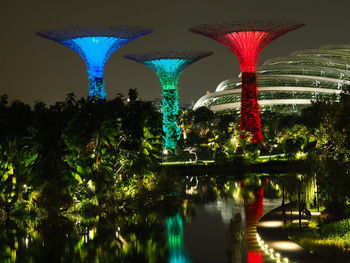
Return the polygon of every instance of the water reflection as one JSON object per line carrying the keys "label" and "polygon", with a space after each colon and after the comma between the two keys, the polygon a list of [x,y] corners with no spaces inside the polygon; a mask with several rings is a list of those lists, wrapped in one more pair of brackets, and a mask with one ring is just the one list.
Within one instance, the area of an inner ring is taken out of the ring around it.
{"label": "water reflection", "polygon": [[[264,187],[260,186],[259,188],[244,197],[245,202],[244,206],[246,218],[247,243],[248,247],[247,262],[250,263],[257,263],[264,262],[263,258],[263,254],[261,250],[256,246],[256,226],[264,211]],[[266,179],[265,182],[269,182]],[[235,262],[240,262],[239,260]]]}
{"label": "water reflection", "polygon": [[171,263],[189,263],[191,262],[187,257],[185,253],[183,234],[183,223],[182,218],[180,214],[178,214],[174,216],[166,219],[166,220],[168,239],[169,258],[168,262]]}
{"label": "water reflection", "polygon": [[164,238],[162,221],[159,217],[148,216],[143,218],[131,216],[133,217],[124,218],[120,221],[103,218],[96,219],[98,220],[78,222],[63,217],[33,223],[30,221],[23,221],[19,222],[9,221],[0,230],[0,262],[30,262],[28,263],[66,262],[162,262],[166,255],[166,242]]}
{"label": "water reflection", "polygon": [[282,184],[285,184],[286,198],[293,199],[298,192],[302,191],[308,204],[313,203],[315,182],[305,177],[280,177],[270,180],[253,176],[248,179],[237,181],[223,177],[201,177],[184,180],[183,191],[179,193],[175,201],[167,204],[150,213],[137,213],[127,216],[108,218],[99,217],[86,219],[73,215],[69,217],[59,217],[49,220],[36,221],[11,219],[0,226],[0,262],[24,262],[29,263],[54,262],[85,262],[147,262],[151,263],[164,262],[174,263],[223,262],[239,263],[244,262],[252,263],[267,262],[267,258],[258,247],[255,237],[255,226],[258,219],[268,210],[281,204]]}

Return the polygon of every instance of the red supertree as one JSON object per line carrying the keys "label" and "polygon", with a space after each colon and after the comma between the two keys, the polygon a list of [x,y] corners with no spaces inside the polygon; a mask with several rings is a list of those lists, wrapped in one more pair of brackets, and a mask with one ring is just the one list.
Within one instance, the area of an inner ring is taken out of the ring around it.
{"label": "red supertree", "polygon": [[189,29],[191,32],[200,34],[211,38],[226,46],[235,53],[239,61],[242,74],[242,90],[241,103],[240,128],[253,134],[252,143],[259,143],[263,141],[262,135],[260,114],[259,105],[257,101],[257,96],[258,92],[257,87],[256,69],[259,55],[263,48],[269,43],[280,36],[288,32],[297,29],[305,24],[289,21],[280,21],[276,22],[264,21],[258,21],[244,22],[234,21],[236,22],[225,23],[214,25],[199,25]]}

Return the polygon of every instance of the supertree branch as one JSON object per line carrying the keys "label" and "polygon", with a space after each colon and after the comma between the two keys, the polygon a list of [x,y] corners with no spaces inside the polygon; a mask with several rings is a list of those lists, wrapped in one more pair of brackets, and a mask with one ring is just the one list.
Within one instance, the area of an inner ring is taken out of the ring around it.
{"label": "supertree branch", "polygon": [[59,30],[45,30],[37,32],[37,35],[60,43],[71,49],[80,55],[86,63],[89,80],[89,97],[95,97],[101,99],[105,99],[106,95],[104,83],[104,71],[105,65],[110,56],[118,49],[129,42],[135,39],[151,32],[153,30],[136,27],[118,26],[120,27],[92,28],[85,28],[75,27]]}
{"label": "supertree branch", "polygon": [[177,87],[179,77],[181,74],[183,70],[188,64],[189,61],[185,59],[166,59],[162,58],[160,59],[156,59],[143,62],[145,63],[143,64],[149,67],[155,71],[160,80],[162,88],[165,90],[176,89]]}
{"label": "supertree branch", "polygon": [[178,124],[178,114],[179,110],[178,97],[178,83],[179,77],[184,69],[191,64],[203,58],[212,54],[211,52],[199,51],[188,51],[186,52],[171,51],[167,52],[153,52],[141,54],[134,54],[126,55],[125,57],[145,65],[155,71],[155,72],[159,78],[162,88],[162,106],[163,120],[164,142],[164,149],[175,149],[178,141],[181,135],[181,131]]}
{"label": "supertree branch", "polygon": [[236,55],[240,63],[240,67],[242,72],[255,72],[258,60],[258,57],[263,48],[267,43],[264,45],[261,44],[266,41],[268,34],[267,32],[255,31],[243,31],[245,32],[226,33],[228,34],[212,37],[217,41],[224,44],[232,50]]}
{"label": "supertree branch", "polygon": [[288,32],[297,29],[305,24],[289,21],[281,21],[277,22],[263,21],[242,22],[237,21],[233,22],[214,25],[199,25],[189,29],[191,32],[203,35],[211,38],[228,47],[237,57],[239,61],[242,74],[242,88],[240,124],[241,129],[253,133],[252,142],[257,143],[263,142],[259,105],[257,99],[258,92],[257,85],[256,69],[258,61],[258,56],[265,46],[280,36]]}

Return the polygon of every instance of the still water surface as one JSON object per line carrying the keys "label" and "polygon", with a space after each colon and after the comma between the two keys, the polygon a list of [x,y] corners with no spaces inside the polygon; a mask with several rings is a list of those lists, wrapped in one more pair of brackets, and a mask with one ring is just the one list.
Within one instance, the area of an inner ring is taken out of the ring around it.
{"label": "still water surface", "polygon": [[159,262],[178,263],[215,263],[226,262],[237,263],[246,262],[251,263],[270,262],[268,258],[258,247],[255,237],[255,225],[258,219],[265,213],[281,204],[281,188],[277,182],[265,177],[258,178],[253,176],[248,179],[237,181],[229,178],[215,177],[188,177],[184,180],[182,189],[175,201],[170,202],[150,213],[136,213],[132,215],[118,218],[93,218],[88,220],[73,216],[69,218],[61,217],[52,222],[42,221],[18,220],[14,219],[0,226],[0,262],[24,262],[29,263],[54,262],[129,262],[144,262],[155,263]]}

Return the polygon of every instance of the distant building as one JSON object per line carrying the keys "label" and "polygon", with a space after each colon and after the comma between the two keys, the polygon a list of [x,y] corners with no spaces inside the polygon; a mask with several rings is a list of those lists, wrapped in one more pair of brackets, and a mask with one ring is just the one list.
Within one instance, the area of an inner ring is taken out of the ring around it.
{"label": "distant building", "polygon": [[[318,98],[328,98],[334,96],[338,97],[343,89],[350,86],[350,45],[328,45],[318,49],[295,51],[290,56],[275,58],[266,61],[262,66],[258,67],[259,103],[262,111],[275,111],[283,113],[299,112],[303,108],[310,106],[312,101]],[[229,79],[221,82],[213,93],[208,93],[199,99],[194,106],[194,109],[202,106],[206,106],[215,112],[239,112],[241,101],[241,81],[239,77],[235,79]]]}

